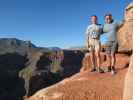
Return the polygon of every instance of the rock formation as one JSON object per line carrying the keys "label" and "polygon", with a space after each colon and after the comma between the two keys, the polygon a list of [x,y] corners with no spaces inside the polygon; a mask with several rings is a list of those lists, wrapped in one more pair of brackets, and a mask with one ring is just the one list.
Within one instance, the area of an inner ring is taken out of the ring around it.
{"label": "rock formation", "polygon": [[[58,65],[60,65],[65,69],[61,75],[60,74],[60,67],[54,68],[55,70],[56,68],[57,73],[54,73],[50,70],[54,70],[52,66],[54,66],[52,62],[53,62],[50,58],[51,55],[56,52],[54,48],[54,51],[53,49],[37,47],[29,41],[24,41],[13,38],[1,38],[0,41],[0,100],[23,100],[23,97],[31,96],[33,94],[37,91],[41,89],[56,83],[57,82],[63,79],[76,73],[81,67],[81,62],[84,54],[83,53],[79,51],[59,50],[58,52],[62,51],[64,56],[63,61],[61,60]],[[10,81],[10,85],[9,83]]]}
{"label": "rock formation", "polygon": [[133,33],[133,3],[131,3],[125,10],[125,14],[124,23],[120,29],[119,30],[118,34],[119,48],[123,50],[130,51],[128,50],[133,50],[131,49],[132,45],[132,42],[131,42],[133,38],[132,31]]}
{"label": "rock formation", "polygon": [[[126,8],[125,13],[125,22],[120,31],[124,31],[123,32],[122,34],[124,35],[122,40],[121,43],[123,46],[124,47],[132,50],[133,48],[133,41],[132,43],[133,39],[133,2]],[[125,80],[125,84],[124,91],[123,100],[133,100],[133,94],[132,96],[133,90],[133,56],[132,54],[130,61],[129,69],[128,70]]]}

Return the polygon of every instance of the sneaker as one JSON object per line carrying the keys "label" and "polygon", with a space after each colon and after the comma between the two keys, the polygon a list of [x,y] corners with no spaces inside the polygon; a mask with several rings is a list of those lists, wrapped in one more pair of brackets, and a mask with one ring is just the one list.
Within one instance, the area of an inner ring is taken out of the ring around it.
{"label": "sneaker", "polygon": [[100,73],[104,73],[104,70],[100,68],[99,68],[96,70]]}
{"label": "sneaker", "polygon": [[116,74],[116,71],[115,70],[111,70],[111,74],[114,75]]}
{"label": "sneaker", "polygon": [[96,70],[96,68],[93,68],[89,71],[91,72],[95,72]]}

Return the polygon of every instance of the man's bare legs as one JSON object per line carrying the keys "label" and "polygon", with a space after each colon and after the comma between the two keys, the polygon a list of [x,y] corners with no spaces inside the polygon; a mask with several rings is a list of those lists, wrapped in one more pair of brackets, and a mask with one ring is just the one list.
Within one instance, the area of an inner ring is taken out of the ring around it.
{"label": "man's bare legs", "polygon": [[112,54],[108,53],[106,55],[108,63],[107,67],[108,65],[108,72],[112,71],[111,70],[111,55]]}
{"label": "man's bare legs", "polygon": [[110,72],[111,70],[112,74],[115,74],[115,66],[116,60],[115,53],[109,53],[111,54],[107,54],[107,58],[109,62],[108,67],[108,71]]}
{"label": "man's bare legs", "polygon": [[93,49],[90,53],[90,58],[92,67],[91,72],[92,72],[96,71],[95,58],[95,53]]}
{"label": "man's bare legs", "polygon": [[114,67],[116,62],[116,60],[115,53],[111,53],[111,66]]}
{"label": "man's bare legs", "polygon": [[115,66],[116,60],[115,53],[111,53],[111,70],[112,68],[111,73],[114,74],[116,73]]}
{"label": "man's bare legs", "polygon": [[[90,53],[90,57],[92,66],[91,72],[97,71],[96,70],[96,66],[98,70],[98,72],[103,73],[104,71],[100,68],[101,64],[100,50],[95,50],[94,52],[94,50]],[[97,62],[97,67],[96,65]]]}
{"label": "man's bare legs", "polygon": [[96,50],[95,53],[97,64],[98,72],[103,73],[104,72],[101,68],[101,61],[100,50]]}
{"label": "man's bare legs", "polygon": [[97,63],[97,67],[100,68],[101,61],[100,56],[100,51],[99,50],[95,52]]}

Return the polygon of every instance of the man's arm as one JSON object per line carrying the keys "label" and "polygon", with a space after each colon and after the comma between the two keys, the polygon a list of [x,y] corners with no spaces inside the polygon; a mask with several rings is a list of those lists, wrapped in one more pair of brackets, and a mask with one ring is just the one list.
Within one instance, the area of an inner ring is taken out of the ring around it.
{"label": "man's arm", "polygon": [[89,31],[90,27],[88,26],[85,32],[85,38],[86,42],[85,40],[85,45],[88,49],[89,45]]}
{"label": "man's arm", "polygon": [[86,36],[85,46],[88,48],[89,46],[89,37]]}
{"label": "man's arm", "polygon": [[89,35],[89,31],[90,27],[89,25],[86,29],[85,34],[88,35]]}

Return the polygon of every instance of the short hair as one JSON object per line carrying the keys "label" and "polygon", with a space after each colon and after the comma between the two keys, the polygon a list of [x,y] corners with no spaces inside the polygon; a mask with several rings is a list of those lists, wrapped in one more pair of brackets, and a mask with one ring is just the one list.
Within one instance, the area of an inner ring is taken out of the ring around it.
{"label": "short hair", "polygon": [[95,15],[91,15],[91,17],[96,17],[97,19],[97,16]]}
{"label": "short hair", "polygon": [[104,19],[106,16],[110,16],[112,20],[110,21],[113,22],[114,22],[114,19],[112,18],[112,14],[110,13],[106,14],[105,13]]}
{"label": "short hair", "polygon": [[106,13],[104,17],[108,16],[112,17],[112,14],[111,13],[107,13],[107,15]]}

